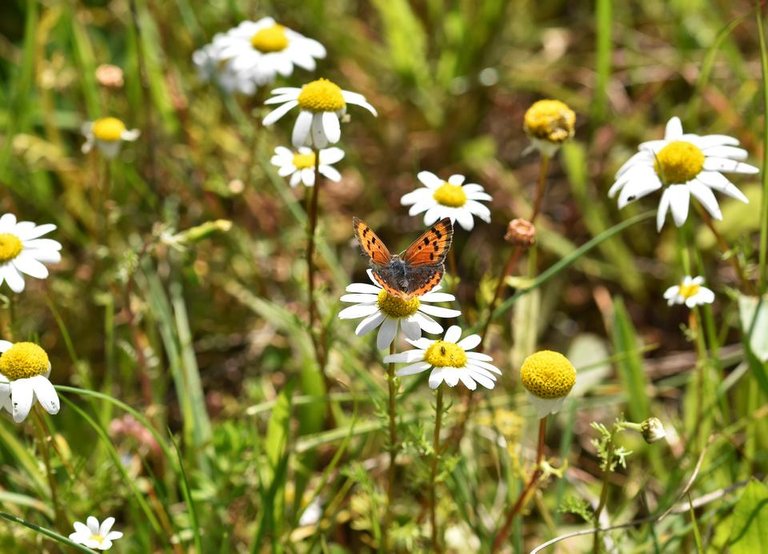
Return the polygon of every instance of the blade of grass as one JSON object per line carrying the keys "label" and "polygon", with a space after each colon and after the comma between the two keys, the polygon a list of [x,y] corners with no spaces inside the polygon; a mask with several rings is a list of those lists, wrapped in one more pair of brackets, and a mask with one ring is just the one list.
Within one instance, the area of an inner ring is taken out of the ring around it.
{"label": "blade of grass", "polygon": [[764,23],[762,16],[762,3],[758,0],[756,4],[756,15],[760,48],[760,62],[762,82],[763,125],[762,132],[763,155],[761,176],[762,180],[762,192],[760,210],[760,233],[758,273],[759,273],[758,291],[761,295],[766,292],[766,281],[768,277],[768,50],[766,46]]}
{"label": "blade of grass", "polygon": [[30,529],[59,543],[73,548],[80,552],[83,552],[87,554],[93,554],[93,550],[80,545],[59,534],[52,530],[27,521],[19,517],[4,512],[0,512],[0,517],[10,522],[22,525]]}

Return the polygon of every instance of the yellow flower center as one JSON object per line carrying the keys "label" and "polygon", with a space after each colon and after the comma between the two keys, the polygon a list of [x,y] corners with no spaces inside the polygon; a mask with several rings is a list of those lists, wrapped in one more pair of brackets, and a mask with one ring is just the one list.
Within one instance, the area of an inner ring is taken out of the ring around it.
{"label": "yellow flower center", "polygon": [[466,203],[467,197],[461,185],[455,185],[445,182],[433,192],[433,198],[442,205],[452,207],[461,207]]}
{"label": "yellow flower center", "polygon": [[465,351],[456,344],[439,340],[428,347],[425,353],[424,360],[435,367],[450,367],[461,368],[465,366],[467,362],[467,357]]}
{"label": "yellow flower center", "polygon": [[96,541],[97,543],[101,544],[103,543],[105,539],[106,538],[99,534],[93,534],[90,536],[90,540]]}
{"label": "yellow flower center", "polygon": [[0,233],[0,263],[5,263],[17,257],[23,251],[23,245],[18,236],[10,233]]}
{"label": "yellow flower center", "polygon": [[382,313],[394,319],[400,319],[408,317],[416,313],[420,305],[420,301],[417,297],[407,300],[394,295],[390,294],[385,290],[381,290],[378,295],[377,304]]}
{"label": "yellow flower center", "polygon": [[683,298],[687,299],[692,297],[696,295],[699,291],[701,287],[700,284],[690,283],[688,284],[681,284],[679,287],[679,293]]}
{"label": "yellow flower center", "polygon": [[575,383],[576,372],[574,367],[566,357],[557,352],[545,350],[534,353],[524,360],[521,370],[521,379],[524,386],[528,391],[539,398],[552,399],[564,397],[569,393]]}
{"label": "yellow flower center", "polygon": [[278,52],[283,50],[288,46],[289,42],[285,32],[285,27],[276,23],[275,25],[260,30],[251,37],[251,44],[253,48],[263,53]]}
{"label": "yellow flower center", "polygon": [[339,86],[327,79],[322,78],[304,85],[301,90],[297,99],[300,107],[305,110],[316,112],[338,112],[345,109],[346,103],[342,94],[342,90]]}
{"label": "yellow flower center", "polygon": [[30,342],[21,342],[13,345],[4,353],[0,357],[0,372],[10,380],[14,380],[32,377],[38,375],[45,375],[49,372],[50,364],[49,359],[45,351],[39,346]]}
{"label": "yellow flower center", "polygon": [[558,100],[545,99],[535,102],[526,112],[524,118],[524,131],[529,135],[536,138],[559,144],[573,137],[576,117],[575,113],[569,106]]}
{"label": "yellow flower center", "polygon": [[305,154],[299,153],[295,153],[293,157],[293,164],[297,169],[302,170],[300,169],[314,168],[316,160],[315,152],[310,152]]}
{"label": "yellow flower center", "polygon": [[123,133],[127,130],[125,124],[119,119],[113,117],[99,118],[93,122],[92,131],[96,139],[108,142],[120,141]]}
{"label": "yellow flower center", "polygon": [[657,174],[665,185],[683,184],[693,179],[702,171],[705,159],[703,152],[693,144],[683,141],[675,141],[668,144],[657,153],[654,168]]}

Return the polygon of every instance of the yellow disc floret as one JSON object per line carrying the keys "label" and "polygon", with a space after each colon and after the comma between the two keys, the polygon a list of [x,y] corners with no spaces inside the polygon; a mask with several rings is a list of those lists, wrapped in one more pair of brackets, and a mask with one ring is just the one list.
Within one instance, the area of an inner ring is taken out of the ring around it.
{"label": "yellow disc floret", "polygon": [[396,319],[400,319],[408,317],[416,313],[420,305],[420,300],[416,297],[407,300],[389,293],[385,290],[381,290],[378,294],[377,304],[381,312],[390,317]]}
{"label": "yellow disc floret", "polygon": [[346,103],[342,94],[342,90],[339,86],[327,79],[322,78],[304,85],[301,90],[297,99],[300,107],[305,110],[316,112],[338,112],[345,109]]}
{"label": "yellow disc floret", "polygon": [[450,367],[461,368],[465,366],[467,362],[467,357],[465,351],[455,343],[438,340],[427,348],[424,357],[425,361],[436,367]]}
{"label": "yellow disc floret", "polygon": [[96,139],[107,142],[113,142],[121,140],[123,134],[126,130],[125,124],[119,119],[113,117],[99,118],[93,122],[92,131]]}
{"label": "yellow disc floret", "polygon": [[37,375],[47,375],[50,369],[50,364],[49,359],[45,351],[39,346],[30,342],[21,342],[13,345],[4,353],[0,357],[0,372],[11,381],[18,379],[33,377]]}
{"label": "yellow disc floret", "polygon": [[524,130],[529,136],[550,142],[559,144],[571,138],[574,134],[576,116],[574,111],[566,104],[558,100],[546,99],[535,102],[526,112],[524,118]]}
{"label": "yellow disc floret", "polygon": [[279,52],[285,49],[289,43],[284,26],[277,24],[260,30],[251,37],[251,44],[253,48],[263,53]]}
{"label": "yellow disc floret", "polygon": [[445,182],[433,192],[433,197],[439,204],[450,207],[461,207],[466,203],[467,197],[461,185],[456,185],[446,182]]}
{"label": "yellow disc floret", "polygon": [[524,386],[534,396],[545,399],[552,399],[565,397],[575,384],[576,370],[566,357],[557,352],[546,350],[534,353],[526,358],[521,369],[521,379]]}
{"label": "yellow disc floret", "polygon": [[701,285],[692,282],[690,283],[684,283],[686,282],[680,284],[678,294],[684,298],[687,299],[692,297],[699,293]]}
{"label": "yellow disc floret", "polygon": [[314,168],[316,160],[316,156],[314,152],[307,153],[294,153],[293,160],[293,164],[297,169],[301,169]]}
{"label": "yellow disc floret", "polygon": [[0,263],[7,262],[17,257],[23,251],[23,245],[21,240],[15,234],[7,233],[0,233]]}
{"label": "yellow disc floret", "polygon": [[696,146],[689,142],[683,141],[675,141],[668,144],[655,155],[654,169],[664,184],[683,184],[695,178],[703,169],[705,157],[702,151]]}

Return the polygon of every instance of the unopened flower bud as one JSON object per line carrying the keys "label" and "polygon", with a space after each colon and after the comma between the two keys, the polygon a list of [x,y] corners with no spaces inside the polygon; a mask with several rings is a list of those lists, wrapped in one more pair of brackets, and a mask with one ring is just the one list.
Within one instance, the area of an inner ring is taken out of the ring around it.
{"label": "unopened flower bud", "polygon": [[96,79],[101,86],[108,88],[118,89],[123,87],[124,82],[123,75],[123,71],[119,66],[108,64],[103,64],[98,66],[95,73]]}
{"label": "unopened flower bud", "polygon": [[504,237],[505,241],[527,248],[531,246],[535,243],[535,234],[536,236],[535,226],[529,221],[521,218],[517,218],[510,221],[508,225],[507,231]]}
{"label": "unopened flower bud", "polygon": [[552,156],[563,143],[573,137],[575,130],[575,112],[566,104],[558,100],[545,99],[536,102],[525,112],[523,128],[526,133],[531,139],[533,147],[537,149],[545,156]]}
{"label": "unopened flower bud", "polygon": [[657,417],[651,417],[641,422],[641,432],[644,439],[647,443],[651,444],[665,438],[666,437],[666,433],[662,423]]}

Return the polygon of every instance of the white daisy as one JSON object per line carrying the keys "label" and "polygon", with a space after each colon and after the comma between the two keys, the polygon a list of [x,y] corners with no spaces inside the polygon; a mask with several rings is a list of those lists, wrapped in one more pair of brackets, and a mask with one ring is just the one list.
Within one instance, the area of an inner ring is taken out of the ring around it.
{"label": "white daisy", "polygon": [[488,389],[493,389],[497,378],[494,374],[501,375],[501,371],[491,363],[492,357],[478,352],[468,352],[480,344],[482,338],[476,334],[469,335],[460,341],[462,331],[460,327],[454,325],[447,330],[442,340],[431,340],[424,338],[407,341],[417,348],[384,357],[384,363],[409,363],[395,373],[401,376],[417,374],[431,369],[429,377],[429,387],[435,389],[443,382],[453,388],[460,380],[469,390],[475,390],[478,383]]}
{"label": "white daisy", "polygon": [[682,282],[678,285],[670,287],[665,291],[664,296],[670,306],[674,304],[685,304],[688,308],[692,308],[698,305],[711,304],[714,300],[715,296],[713,291],[708,288],[703,286],[704,278],[700,276],[693,277],[689,276],[685,276]]}
{"label": "white daisy", "polygon": [[87,525],[80,522],[75,522],[73,524],[75,531],[69,535],[69,539],[74,542],[94,549],[103,551],[108,550],[113,546],[112,541],[119,539],[124,536],[122,532],[110,530],[115,522],[115,517],[108,517],[99,525],[98,519],[92,515],[87,518]]}
{"label": "white daisy", "polygon": [[140,131],[136,129],[128,130],[122,121],[114,117],[106,117],[84,123],[81,128],[82,134],[86,137],[86,141],[81,148],[83,153],[87,153],[91,151],[95,145],[102,153],[106,157],[110,159],[114,158],[119,152],[123,141],[135,141],[140,135]]}
{"label": "white daisy", "polygon": [[301,108],[293,129],[292,144],[297,147],[304,146],[313,146],[319,149],[341,140],[340,117],[346,113],[347,104],[357,105],[366,109],[376,116],[377,112],[361,94],[342,90],[339,86],[327,79],[318,79],[298,88],[288,87],[278,88],[272,91],[273,97],[267,100],[264,104],[283,104],[266,115],[263,121],[265,126],[271,125],[296,106]]}
{"label": "white daisy", "polygon": [[425,186],[404,195],[401,199],[401,205],[411,205],[408,215],[415,215],[424,212],[424,224],[428,226],[445,217],[451,218],[452,222],[458,221],[459,225],[468,231],[474,227],[474,215],[486,222],[490,222],[491,216],[490,210],[478,201],[489,201],[493,198],[486,193],[481,185],[473,183],[463,184],[466,177],[457,174],[450,176],[447,182],[430,172],[422,171],[416,176]]}
{"label": "white daisy", "polygon": [[356,328],[355,335],[362,336],[379,327],[377,338],[377,348],[388,349],[401,327],[406,338],[412,340],[420,339],[422,331],[432,334],[442,333],[443,329],[431,316],[442,318],[452,318],[460,315],[460,311],[429,305],[428,302],[450,302],[456,300],[452,294],[439,292],[439,285],[424,295],[407,300],[387,293],[375,280],[369,268],[368,275],[373,284],[363,283],[352,283],[345,289],[349,294],[341,296],[341,301],[355,303],[341,311],[338,317],[342,319],[353,319],[364,318]]}
{"label": "white daisy", "polygon": [[206,82],[213,81],[227,93],[237,92],[246,95],[253,95],[257,88],[256,83],[248,76],[239,74],[228,64],[226,59],[221,56],[222,47],[221,42],[225,37],[222,32],[214,36],[212,43],[206,45],[202,48],[194,52],[192,58],[200,79]]}
{"label": "white daisy", "polygon": [[12,414],[14,421],[18,423],[26,418],[35,400],[50,414],[57,414],[60,408],[59,399],[55,389],[48,379],[51,369],[51,364],[45,351],[39,346],[30,342],[22,342],[14,344],[8,341],[0,340],[0,406]]}
{"label": "white daisy", "polygon": [[[275,148],[275,153],[271,159],[271,163],[279,168],[277,173],[284,178],[290,176],[290,186],[295,188],[300,182],[309,187],[313,186],[315,181],[315,152],[308,147],[300,147],[296,150],[291,150],[285,147],[279,146]],[[330,165],[341,160],[345,154],[342,149],[335,147],[319,150],[319,172],[331,181],[337,182],[341,180],[341,174]]]}
{"label": "white daisy", "polygon": [[326,50],[321,44],[277,23],[269,16],[256,21],[245,21],[236,27],[214,38],[213,47],[206,53],[217,62],[223,62],[238,78],[250,81],[256,88],[273,82],[278,74],[284,77],[291,75],[295,66],[311,71],[316,69],[316,60],[326,57]]}
{"label": "white daisy", "polygon": [[58,263],[61,259],[60,251],[62,247],[60,243],[54,240],[46,238],[39,238],[57,228],[52,224],[37,225],[27,221],[18,222],[13,214],[4,214],[0,219],[0,285],[4,280],[14,292],[19,293],[23,291],[25,287],[24,274],[40,279],[48,277],[48,271],[43,263]]}
{"label": "white daisy", "polygon": [[664,224],[667,212],[671,211],[676,226],[680,227],[687,219],[691,194],[697,199],[714,219],[721,220],[722,214],[713,190],[747,203],[748,199],[723,173],[756,174],[759,170],[755,166],[740,162],[748,157],[746,150],[737,147],[739,143],[737,139],[724,135],[706,135],[684,134],[680,118],[674,117],[667,123],[664,139],[642,143],[639,147],[639,152],[630,158],[617,172],[615,182],[608,192],[609,197],[619,195],[618,204],[620,209],[628,204],[660,189],[664,189],[660,201],[657,214],[657,230],[660,231]]}

